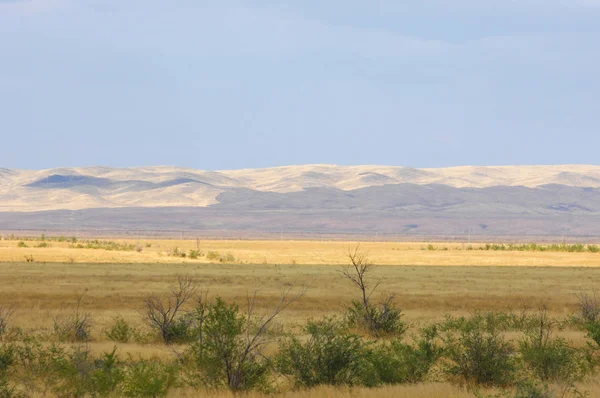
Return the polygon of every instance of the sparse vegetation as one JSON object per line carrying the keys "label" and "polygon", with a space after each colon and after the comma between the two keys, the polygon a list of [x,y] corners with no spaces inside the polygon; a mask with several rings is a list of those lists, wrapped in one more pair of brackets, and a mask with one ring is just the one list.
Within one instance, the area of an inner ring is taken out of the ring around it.
{"label": "sparse vegetation", "polygon": [[69,313],[58,313],[52,315],[53,327],[54,332],[59,341],[64,342],[86,342],[90,340],[93,323],[92,317],[90,313],[83,310],[83,300],[85,296],[85,292],[77,296],[75,309]]}
{"label": "sparse vegetation", "polygon": [[210,251],[206,253],[206,258],[211,261],[217,261],[221,263],[234,263],[236,260],[234,256],[230,253],[220,254],[222,253],[214,251]]}
{"label": "sparse vegetation", "polygon": [[486,244],[478,248],[478,250],[495,251],[509,251],[552,252],[560,252],[581,253],[585,252],[594,253],[600,253],[600,245],[588,244],[586,245],[577,243],[575,244],[569,244],[565,243],[544,245],[535,243],[521,244],[516,244],[510,243],[508,244]]}
{"label": "sparse vegetation", "polygon": [[[126,243],[121,243],[113,241],[90,240],[90,241],[81,240],[77,241],[78,240],[73,239],[71,244],[68,248],[81,249],[93,249],[97,250],[118,251],[136,251],[138,247],[134,244]],[[142,252],[141,247],[138,251]]]}
{"label": "sparse vegetation", "polygon": [[353,300],[352,305],[348,308],[346,316],[348,323],[353,327],[365,329],[373,335],[377,337],[384,335],[402,335],[406,330],[406,326],[402,321],[402,312],[396,307],[394,295],[388,295],[377,305],[372,302],[371,297],[382,281],[380,280],[373,281],[368,278],[374,265],[370,262],[366,253],[360,251],[360,247],[356,246],[354,249],[349,251],[348,255],[351,265],[341,271],[342,275],[351,282],[359,289],[361,297],[360,300]]}
{"label": "sparse vegetation", "polygon": [[[462,267],[396,267],[375,265],[357,249],[340,276],[331,266],[273,265],[265,267],[247,264],[222,265],[220,259],[229,248],[223,245],[211,261],[220,264],[127,264],[117,267],[98,264],[44,264],[28,264],[22,261],[5,266],[0,307],[9,298],[17,304],[0,308],[0,396],[198,396],[205,395],[224,396],[241,391],[251,397],[281,392],[319,396],[345,396],[350,386],[366,396],[407,396],[568,397],[589,392],[588,396],[599,395],[593,380],[598,377],[600,353],[600,305],[594,294],[572,294],[589,280],[596,280],[597,269],[524,268]],[[278,294],[282,287],[314,282],[315,288],[304,295]],[[178,242],[154,248],[163,254],[176,244],[185,249],[186,257],[193,259],[195,247]],[[546,311],[509,310],[538,304],[541,300],[549,305]],[[86,285],[91,289],[73,301],[68,295]],[[174,280],[173,273],[182,270],[190,274]],[[418,244],[412,247],[417,254],[428,256]],[[249,295],[247,291],[258,284],[263,288]],[[406,313],[400,312],[394,302],[401,304]],[[312,391],[292,393],[290,389]],[[25,241],[32,249],[38,244]],[[436,244],[434,251],[445,251]]]}
{"label": "sparse vegetation", "polygon": [[170,293],[163,296],[156,294],[149,295],[144,301],[144,305],[143,316],[146,323],[152,328],[159,332],[162,339],[166,344],[187,341],[190,336],[191,321],[184,311],[184,306],[196,293],[197,287],[193,279],[186,277],[179,277],[177,284],[171,288]]}

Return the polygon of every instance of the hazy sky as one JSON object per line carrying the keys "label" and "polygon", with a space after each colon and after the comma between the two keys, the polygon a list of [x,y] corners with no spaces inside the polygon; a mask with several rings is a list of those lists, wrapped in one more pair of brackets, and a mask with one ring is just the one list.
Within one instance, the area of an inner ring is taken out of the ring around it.
{"label": "hazy sky", "polygon": [[314,0],[292,1],[242,0],[0,0],[0,167],[25,168],[96,165],[112,166],[171,165],[211,169],[224,169],[312,163],[400,165],[422,167],[461,165],[600,163],[600,0]]}

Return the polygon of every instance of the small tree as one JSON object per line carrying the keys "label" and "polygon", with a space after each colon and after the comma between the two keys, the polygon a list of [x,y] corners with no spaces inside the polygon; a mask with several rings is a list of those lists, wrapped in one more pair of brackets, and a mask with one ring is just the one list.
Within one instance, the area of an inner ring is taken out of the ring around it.
{"label": "small tree", "polygon": [[[179,322],[181,327],[181,322],[186,320],[180,318],[184,305],[195,295],[197,288],[193,280],[189,277],[179,276],[176,285],[172,287],[170,292],[166,297],[155,294],[148,296],[144,301],[144,307],[143,316],[148,325],[152,328],[158,330],[163,340],[167,344],[171,344],[180,337],[182,331],[177,328]],[[188,331],[185,327],[179,329],[186,329],[184,332]]]}
{"label": "small tree", "polygon": [[371,300],[371,297],[380,284],[381,280],[373,281],[369,280],[369,276],[374,266],[368,259],[368,254],[361,251],[359,244],[353,249],[348,251],[348,258],[350,259],[351,265],[341,271],[342,275],[353,283],[360,290],[361,296],[361,300],[354,300],[348,311],[347,316],[349,323],[353,326],[363,327],[375,336],[379,336],[383,334],[403,334],[406,330],[406,326],[401,319],[402,315],[401,311],[396,307],[394,295],[387,295],[383,301],[378,305],[374,305]]}
{"label": "small tree", "polygon": [[304,294],[304,289],[293,295],[290,288],[284,291],[275,307],[268,315],[262,316],[255,315],[255,307],[257,299],[257,293],[247,297],[247,314],[241,313],[237,304],[227,304],[219,297],[212,303],[208,303],[205,298],[200,300],[195,315],[197,322],[197,330],[198,342],[193,345],[188,353],[191,359],[202,373],[207,384],[215,386],[224,385],[233,391],[248,390],[263,385],[268,374],[269,364],[263,354],[265,347],[272,342],[270,331],[274,321],[279,314]]}

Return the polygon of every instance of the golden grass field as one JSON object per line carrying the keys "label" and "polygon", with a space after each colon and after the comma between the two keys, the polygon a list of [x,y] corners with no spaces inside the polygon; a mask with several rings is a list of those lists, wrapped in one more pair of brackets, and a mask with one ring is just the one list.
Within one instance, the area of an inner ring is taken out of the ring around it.
{"label": "golden grass field", "polygon": [[[259,311],[268,312],[285,288],[301,289],[308,286],[307,293],[284,312],[280,321],[286,327],[295,328],[309,318],[340,313],[358,293],[338,271],[348,262],[346,253],[356,242],[262,241],[129,240],[144,249],[140,252],[91,249],[69,249],[67,243],[51,242],[49,248],[32,248],[40,242],[27,241],[28,248],[18,247],[18,240],[2,240],[0,244],[0,305],[13,304],[18,308],[12,321],[15,325],[36,329],[51,329],[53,315],[74,310],[77,295],[84,293],[83,308],[93,316],[94,324],[91,348],[98,352],[110,350],[114,344],[105,338],[103,331],[117,314],[140,326],[143,297],[151,293],[167,292],[179,275],[189,275],[213,297],[218,295],[243,306],[248,294],[257,291]],[[458,315],[480,310],[534,310],[543,305],[555,317],[563,317],[576,311],[578,292],[594,290],[600,280],[600,254],[586,253],[512,252],[466,251],[463,245],[455,243],[435,243],[439,247],[448,247],[447,251],[421,250],[427,243],[371,243],[360,244],[376,266],[372,276],[382,281],[379,291],[395,295],[412,329],[443,317],[447,313]],[[328,387],[310,391],[285,393],[285,397],[335,397],[342,396],[365,397],[465,397],[473,395],[444,383],[371,389],[344,390]],[[175,247],[187,251],[198,248],[203,252],[231,253],[235,258],[234,264],[210,263],[205,256],[196,261],[168,255]],[[161,345],[119,344],[119,352],[151,357],[173,357],[173,348]],[[583,334],[577,331],[563,330],[560,335],[583,345]],[[592,384],[587,390],[600,396],[600,388]],[[35,262],[24,262],[24,256],[34,256]],[[173,396],[188,396],[185,391],[175,391]],[[224,392],[213,396],[231,396]]]}
{"label": "golden grass field", "polygon": [[[358,242],[331,241],[243,240],[199,240],[111,239],[116,242],[138,245],[143,251],[112,251],[93,249],[69,249],[69,243],[51,241],[48,248],[35,248],[39,241],[26,241],[28,248],[18,248],[18,240],[0,240],[0,262],[23,262],[26,255],[32,255],[37,262],[100,263],[206,263],[210,261],[205,258],[194,260],[168,255],[175,247],[185,252],[198,249],[205,253],[210,251],[233,254],[236,263],[251,264],[293,264],[334,265],[347,264],[347,250],[356,246]],[[383,265],[408,265],[511,266],[571,266],[591,267],[600,266],[600,255],[596,253],[532,252],[503,252],[467,250],[468,245],[454,242],[421,243],[417,242],[362,242],[361,249],[368,253],[372,262]],[[430,243],[437,248],[449,250],[425,250]],[[482,244],[471,244],[475,249]]]}

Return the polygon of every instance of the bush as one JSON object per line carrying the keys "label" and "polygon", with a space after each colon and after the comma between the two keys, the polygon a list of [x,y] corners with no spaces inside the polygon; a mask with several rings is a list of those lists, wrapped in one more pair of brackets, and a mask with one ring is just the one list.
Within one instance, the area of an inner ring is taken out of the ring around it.
{"label": "bush", "polygon": [[481,329],[487,331],[520,331],[526,329],[530,329],[536,326],[537,322],[537,317],[530,315],[525,310],[518,314],[511,312],[488,311],[490,312],[476,312],[468,317],[454,317],[450,315],[446,315],[445,320],[439,324],[440,331],[456,331],[467,332],[477,329]]}
{"label": "bush", "polygon": [[188,256],[191,259],[199,259],[197,258],[201,255],[199,250],[190,250]]}
{"label": "bush", "polygon": [[53,327],[56,337],[62,342],[86,342],[90,340],[93,323],[91,314],[82,311],[82,303],[84,295],[83,293],[82,295],[78,296],[76,308],[74,312],[70,314],[64,315],[59,314],[52,317],[53,323]]}
{"label": "bush", "polygon": [[586,372],[585,360],[582,356],[579,351],[569,346],[568,342],[564,339],[560,338],[554,339],[551,338],[552,329],[555,321],[547,317],[546,312],[541,312],[539,316],[539,322],[538,327],[527,332],[526,337],[520,342],[519,347],[522,359],[527,369],[531,371],[535,377],[545,382],[563,382],[572,383],[583,378]]}
{"label": "bush", "polygon": [[376,337],[380,337],[386,335],[394,335],[398,337],[405,333],[407,329],[407,325],[402,320],[402,312],[396,306],[394,302],[393,296],[390,296],[378,306],[371,305],[366,308],[360,301],[354,300],[348,309],[346,315],[346,320],[350,327],[366,330]]}
{"label": "bush", "polygon": [[369,260],[367,254],[360,251],[360,247],[356,246],[353,250],[348,251],[348,255],[351,265],[345,269],[341,270],[341,274],[359,289],[361,294],[361,299],[353,301],[346,315],[346,319],[351,327],[359,327],[367,331],[377,337],[387,334],[391,334],[402,335],[406,330],[406,326],[401,320],[402,315],[400,310],[396,307],[393,294],[388,296],[378,306],[372,302],[371,296],[379,285],[381,281],[374,282],[370,280],[369,276],[374,266]]}
{"label": "bush", "polygon": [[145,322],[153,329],[159,332],[164,342],[168,344],[185,341],[189,333],[189,319],[183,311],[183,306],[195,295],[197,288],[192,278],[179,276],[177,285],[172,287],[170,293],[165,296],[161,296],[154,294],[147,297],[144,301],[145,308],[143,314]]}
{"label": "bush", "polygon": [[163,397],[167,395],[169,388],[175,385],[177,368],[175,366],[161,362],[157,360],[145,360],[131,361],[131,358],[128,366],[124,369],[123,382],[120,393],[124,396],[131,397]]}
{"label": "bush", "polygon": [[18,243],[18,247],[21,248],[26,248],[29,246],[23,241],[19,241]]}
{"label": "bush", "polygon": [[123,343],[127,343],[132,340],[136,332],[135,328],[130,325],[122,316],[118,316],[114,318],[112,326],[108,330],[104,331],[107,338],[112,341]]}
{"label": "bush", "polygon": [[471,386],[481,385],[486,387],[497,386],[506,386],[513,383],[516,369],[513,356],[514,350],[512,346],[504,340],[496,330],[485,331],[479,328],[468,331],[462,331],[458,340],[451,335],[446,338],[446,356],[451,362],[446,371],[454,381]]}
{"label": "bush", "polygon": [[9,345],[2,345],[0,348],[0,397],[12,397],[15,392],[15,388],[9,384],[8,378],[10,370],[15,362],[15,355],[14,348]]}
{"label": "bush", "polygon": [[90,380],[90,391],[92,396],[98,395],[104,397],[112,395],[117,389],[124,379],[124,373],[120,366],[120,362],[116,354],[116,345],[111,353],[103,353],[103,358],[99,360],[95,361],[95,369],[91,375]]}
{"label": "bush", "polygon": [[374,365],[381,382],[385,384],[412,383],[417,383],[423,381],[429,372],[431,368],[437,361],[443,351],[441,347],[437,345],[435,341],[438,333],[435,327],[422,329],[420,337],[416,340],[416,346],[411,346],[396,340],[388,344],[382,345],[374,349],[370,360]]}
{"label": "bush", "polygon": [[298,387],[312,387],[323,384],[332,385],[357,385],[372,386],[377,385],[379,381],[376,369],[369,360],[372,354],[367,343],[357,336],[348,333],[340,323],[333,318],[326,318],[319,321],[309,321],[304,331],[310,336],[307,342],[301,342],[296,336],[291,336],[281,344],[280,351],[276,359],[276,366],[279,372],[284,375],[291,376]]}
{"label": "bush", "polygon": [[266,386],[269,368],[269,363],[262,354],[264,343],[263,338],[267,331],[265,322],[256,324],[251,322],[249,316],[241,313],[237,305],[225,303],[221,298],[217,297],[214,303],[200,302],[199,307],[196,312],[198,342],[193,344],[187,354],[195,367],[201,372],[201,376],[206,384],[212,387],[225,386],[235,391],[240,390],[249,390]]}

